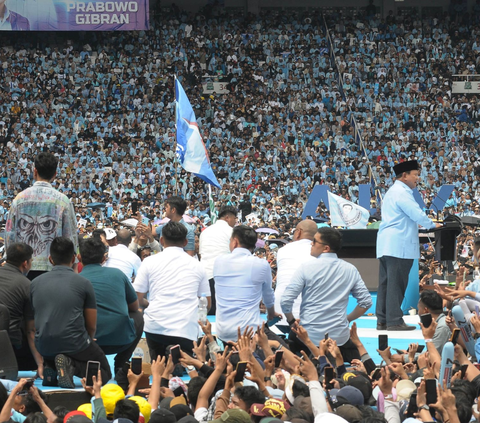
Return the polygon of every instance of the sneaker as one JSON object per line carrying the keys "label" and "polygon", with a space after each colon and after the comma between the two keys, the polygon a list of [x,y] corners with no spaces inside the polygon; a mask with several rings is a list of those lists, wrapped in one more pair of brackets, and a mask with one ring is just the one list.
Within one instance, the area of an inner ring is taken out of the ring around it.
{"label": "sneaker", "polygon": [[58,386],[57,373],[57,371],[53,368],[46,366],[44,368],[42,385],[45,386],[55,387]]}
{"label": "sneaker", "polygon": [[377,323],[376,329],[379,330],[387,330],[387,325],[384,323]]}
{"label": "sneaker", "polygon": [[75,383],[74,385],[73,378],[75,369],[70,358],[63,354],[60,354],[55,357],[55,365],[57,370],[58,376],[58,385],[62,388],[67,388],[71,389],[75,388]]}
{"label": "sneaker", "polygon": [[388,326],[387,329],[387,331],[406,331],[415,330],[417,326],[413,326],[407,325],[404,323],[401,324],[392,326]]}

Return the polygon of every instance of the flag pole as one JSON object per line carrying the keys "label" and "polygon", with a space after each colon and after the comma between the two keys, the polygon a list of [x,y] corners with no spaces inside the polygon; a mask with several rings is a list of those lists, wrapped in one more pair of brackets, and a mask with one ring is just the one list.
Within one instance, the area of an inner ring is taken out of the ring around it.
{"label": "flag pole", "polygon": [[174,119],[175,125],[175,138],[173,151],[175,152],[174,157],[174,167],[175,191],[175,195],[178,195],[178,185],[177,170],[178,160],[176,152],[177,148],[177,133],[178,129],[176,124],[177,116],[178,99],[176,95],[177,90],[176,89],[176,82],[177,78],[175,74],[174,76],[174,81],[175,103],[175,115]]}

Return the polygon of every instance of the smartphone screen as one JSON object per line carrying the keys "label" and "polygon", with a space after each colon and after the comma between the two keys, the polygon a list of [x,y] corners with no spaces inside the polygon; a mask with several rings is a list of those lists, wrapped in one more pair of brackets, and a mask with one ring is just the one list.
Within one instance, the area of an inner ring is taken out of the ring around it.
{"label": "smartphone screen", "polygon": [[468,366],[468,364],[466,365],[462,365],[461,368],[461,378],[463,379],[465,376]]}
{"label": "smartphone screen", "polygon": [[378,336],[378,349],[381,351],[383,351],[387,349],[388,347],[388,335],[384,334],[382,334]]}
{"label": "smartphone screen", "polygon": [[131,369],[134,374],[138,375],[142,373],[142,358],[140,357],[133,357],[131,361]]}
{"label": "smartphone screen", "polygon": [[455,345],[457,344],[459,335],[460,335],[460,330],[459,328],[455,328],[452,333],[450,341]]}
{"label": "smartphone screen", "polygon": [[93,376],[97,377],[99,369],[100,369],[100,362],[96,361],[88,361],[87,363],[86,382],[86,386],[91,387],[93,387]]}
{"label": "smartphone screen", "polygon": [[247,365],[247,362],[238,362],[236,369],[236,374],[234,380],[234,382],[242,382],[244,379],[244,377]]}
{"label": "smartphone screen", "polygon": [[427,313],[427,314],[420,315],[420,320],[424,327],[427,328],[431,325],[432,321],[432,317],[431,314]]}
{"label": "smartphone screen", "polygon": [[276,368],[280,367],[281,361],[282,361],[284,352],[281,350],[277,351],[276,350],[275,357],[275,368]]}
{"label": "smartphone screen", "polygon": [[178,364],[181,357],[180,350],[180,345],[176,345],[170,348],[171,359],[173,360],[174,365],[176,365]]}
{"label": "smartphone screen", "polygon": [[180,386],[176,388],[173,392],[174,396],[177,397],[185,394],[184,393],[184,392],[182,387]]}
{"label": "smartphone screen", "polygon": [[138,202],[136,201],[132,201],[131,205],[132,213],[135,214],[138,212]]}
{"label": "smartphone screen", "polygon": [[324,371],[325,382],[327,385],[328,386],[333,379],[334,377],[334,371],[333,367],[326,367],[325,366]]}
{"label": "smartphone screen", "polygon": [[417,349],[417,353],[420,353],[424,350],[425,346],[426,345],[419,345]]}
{"label": "smartphone screen", "polygon": [[436,379],[426,379],[426,396],[427,404],[433,404],[437,402],[437,383]]}

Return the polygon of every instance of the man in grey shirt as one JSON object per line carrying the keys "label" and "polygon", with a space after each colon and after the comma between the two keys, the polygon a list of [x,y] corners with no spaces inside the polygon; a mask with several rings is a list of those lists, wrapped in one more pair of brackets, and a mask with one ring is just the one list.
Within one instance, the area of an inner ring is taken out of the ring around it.
{"label": "man in grey shirt", "polygon": [[[302,292],[302,300],[300,310],[300,320],[303,327],[308,331],[310,339],[317,345],[327,332],[330,338],[336,341],[346,362],[351,362],[353,358],[360,359],[358,351],[350,339],[349,323],[363,315],[372,305],[371,296],[357,269],[351,264],[338,258],[337,253],[341,247],[341,235],[339,231],[328,227],[322,227],[317,231],[312,242],[311,255],[318,259],[307,262],[295,271],[291,281],[284,293],[281,302],[282,309],[291,327],[295,322],[295,318],[292,313],[293,302]],[[347,315],[347,307],[350,293],[357,301],[357,305],[353,311]],[[292,348],[295,350],[307,348],[294,336],[290,336],[293,340]]]}

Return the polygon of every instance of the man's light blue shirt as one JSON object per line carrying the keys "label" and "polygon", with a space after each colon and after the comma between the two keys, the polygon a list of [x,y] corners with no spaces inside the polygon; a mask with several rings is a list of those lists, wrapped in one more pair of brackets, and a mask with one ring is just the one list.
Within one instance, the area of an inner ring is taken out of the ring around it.
{"label": "man's light blue shirt", "polygon": [[371,296],[355,266],[341,259],[334,253],[323,253],[316,260],[305,263],[295,272],[289,285],[284,292],[281,304],[283,313],[291,313],[294,301],[302,292],[302,301],[300,309],[300,321],[307,331],[311,340],[317,345],[327,332],[341,347],[350,339],[349,323],[347,319],[347,307],[350,293],[356,299],[359,307],[368,308],[372,305]]}
{"label": "man's light blue shirt", "polygon": [[404,183],[396,179],[394,184],[387,192],[382,202],[381,212],[382,218],[377,237],[377,259],[386,256],[407,259],[418,259],[420,256],[420,251],[418,231],[418,224],[428,229],[435,228],[435,223],[430,219],[426,215],[415,200],[413,194],[413,190]]}
{"label": "man's light blue shirt", "polygon": [[274,306],[274,292],[272,286],[271,268],[268,262],[255,256],[248,250],[244,248],[236,248],[229,254],[220,256],[214,261],[213,276],[215,281],[216,301],[217,305],[216,312],[216,334],[223,341],[230,341],[238,339],[237,329],[240,325],[243,332],[247,325],[255,328],[262,324],[259,306],[262,299],[267,308]]}

